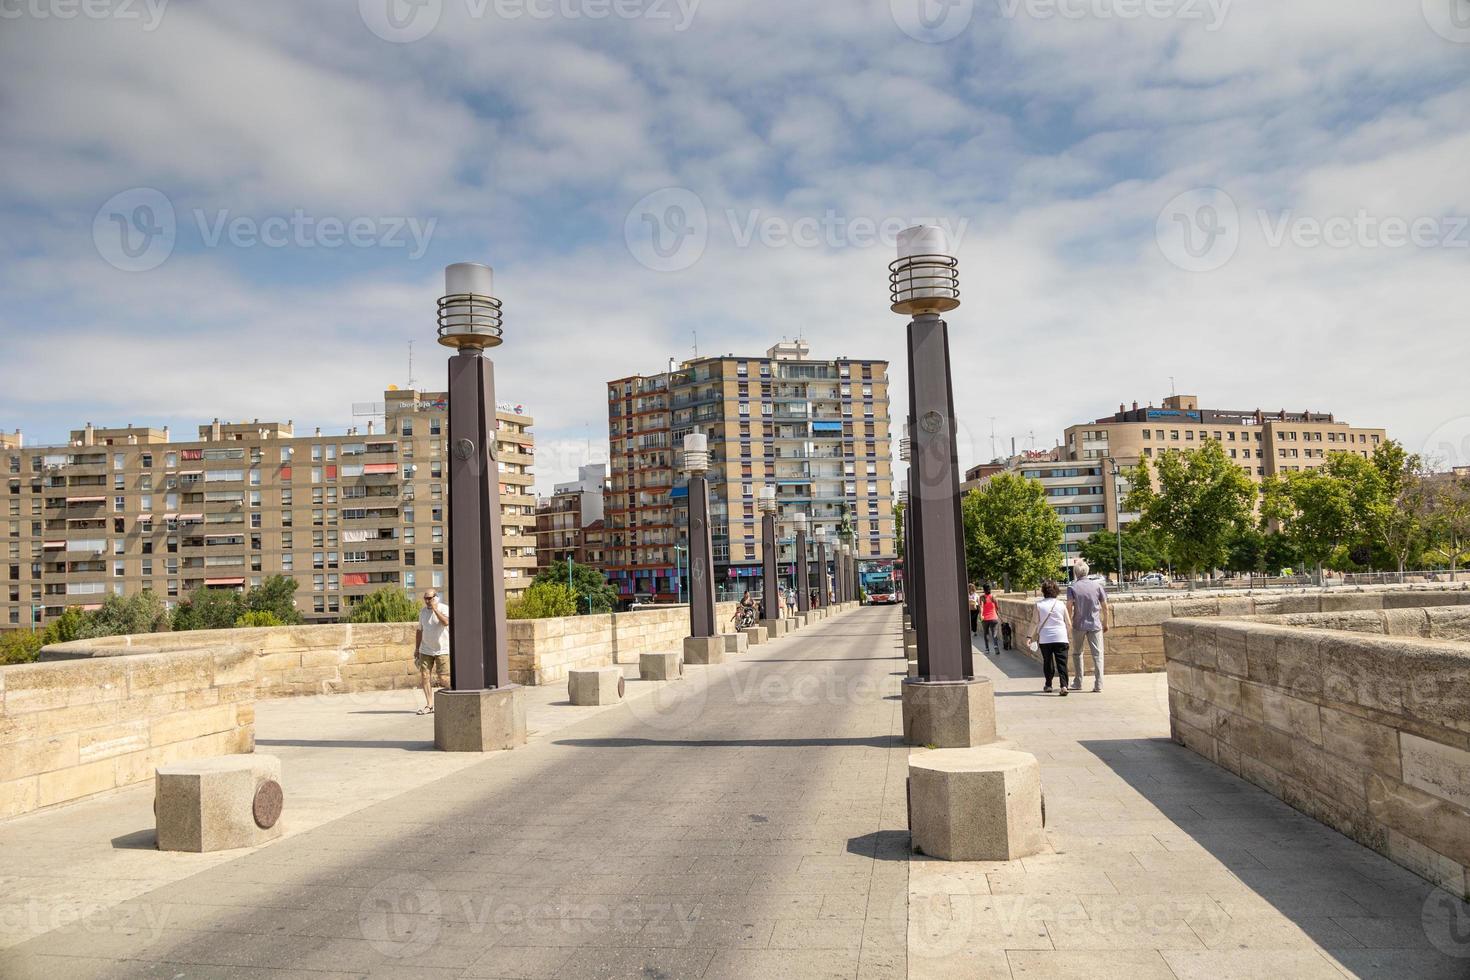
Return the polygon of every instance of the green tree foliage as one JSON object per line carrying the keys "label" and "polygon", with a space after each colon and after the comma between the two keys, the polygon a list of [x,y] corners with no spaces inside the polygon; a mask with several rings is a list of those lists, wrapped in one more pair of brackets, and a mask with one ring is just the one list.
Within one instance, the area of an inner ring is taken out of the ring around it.
{"label": "green tree foliage", "polygon": [[1040,483],[1013,473],[1001,473],[965,496],[962,502],[966,566],[969,575],[975,582],[1001,582],[1010,588],[1034,589],[1045,578],[1059,575],[1062,563],[1063,524],[1048,502]]}
{"label": "green tree foliage", "polygon": [[45,645],[68,642],[89,637],[89,614],[76,607],[68,607],[63,613],[49,624],[44,631],[43,641]]}
{"label": "green tree foliage", "polygon": [[1229,541],[1225,569],[1236,573],[1279,576],[1289,569],[1295,569],[1301,565],[1300,554],[1290,540],[1280,533],[1264,531],[1256,527],[1246,527],[1237,532]]}
{"label": "green tree foliage", "polygon": [[1383,475],[1372,461],[1350,452],[1328,453],[1326,462],[1321,467],[1300,472],[1289,472],[1267,481],[1263,489],[1263,516],[1278,523],[1282,531],[1300,552],[1305,562],[1314,568],[1320,582],[1322,568],[1329,563],[1343,568],[1354,545],[1372,540],[1380,505],[1387,499],[1388,485]]}
{"label": "green tree foliage", "polygon": [[[573,562],[571,574],[576,607],[572,614],[605,613],[612,612],[617,608],[618,594],[599,569]],[[548,583],[566,586],[568,576],[566,563],[562,562],[541,571],[533,580],[533,584]]]}
{"label": "green tree foliage", "polygon": [[98,637],[137,634],[165,631],[170,628],[170,615],[161,597],[151,590],[146,590],[127,596],[111,595],[103,602],[100,608],[88,616],[86,622],[81,628],[83,637]]}
{"label": "green tree foliage", "polygon": [[268,611],[252,610],[241,614],[233,625],[240,628],[253,627],[276,627],[286,625],[272,612]]}
{"label": "green tree foliage", "polygon": [[45,641],[42,634],[26,630],[13,630],[0,634],[0,665],[28,663],[35,661]]}
{"label": "green tree foliage", "polygon": [[[1135,521],[1125,525],[1123,533],[1123,561],[1126,574],[1131,576],[1162,568],[1168,563],[1166,557],[1150,529],[1140,522]],[[1118,561],[1118,539],[1114,532],[1104,530],[1095,533],[1081,544],[1080,553],[1092,571],[1101,574],[1116,574]]]}
{"label": "green tree foliage", "polygon": [[535,619],[572,616],[576,614],[576,600],[573,593],[564,582],[539,581],[534,581],[521,597],[511,600],[507,605],[507,619]]}
{"label": "green tree foliage", "polygon": [[1438,474],[1425,479],[1422,506],[1427,538],[1427,555],[1450,566],[1452,577],[1462,563],[1470,561],[1470,476],[1459,474]]}
{"label": "green tree foliage", "polygon": [[1156,459],[1157,483],[1147,457],[1127,476],[1130,486],[1124,509],[1138,511],[1144,526],[1151,530],[1176,567],[1193,574],[1224,567],[1229,556],[1229,541],[1244,528],[1250,526],[1257,490],[1240,465],[1228,458],[1219,443],[1210,440],[1196,450],[1166,450]]}
{"label": "green tree foliage", "polygon": [[237,620],[247,611],[242,597],[237,591],[225,589],[198,588],[174,610],[173,628],[178,631],[208,629],[221,629],[232,628]]}
{"label": "green tree foliage", "polygon": [[894,515],[897,553],[898,560],[903,560],[905,556],[905,542],[904,525],[906,514],[906,504],[899,502],[894,505],[893,511]]}
{"label": "green tree foliage", "polygon": [[259,586],[252,588],[244,598],[244,609],[253,612],[268,612],[274,615],[282,625],[295,625],[303,622],[303,617],[296,608],[294,597],[298,587],[297,581],[293,578],[280,575],[273,575],[266,578]]}
{"label": "green tree foliage", "polygon": [[418,619],[420,606],[411,599],[402,589],[392,586],[386,586],[363,598],[352,610],[349,621],[353,623],[380,623],[413,622]]}

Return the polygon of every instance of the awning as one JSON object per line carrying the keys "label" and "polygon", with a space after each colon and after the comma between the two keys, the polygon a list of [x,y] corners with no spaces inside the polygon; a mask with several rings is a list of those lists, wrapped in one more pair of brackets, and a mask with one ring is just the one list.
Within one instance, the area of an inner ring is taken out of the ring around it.
{"label": "awning", "polygon": [[197,513],[191,514],[182,514],[177,517],[180,522],[198,522],[203,521],[205,515]]}
{"label": "awning", "polygon": [[193,469],[180,471],[178,475],[182,476],[191,475],[202,475],[205,471],[201,469]]}
{"label": "awning", "polygon": [[97,496],[93,497],[84,497],[68,498],[68,504],[93,503],[105,503],[107,497],[103,496]]}
{"label": "awning", "polygon": [[205,585],[209,587],[220,586],[243,586],[245,582],[244,577],[231,577],[227,578],[205,578]]}
{"label": "awning", "polygon": [[392,475],[398,473],[398,466],[394,463],[369,463],[364,465],[364,473],[367,475]]}
{"label": "awning", "polygon": [[369,584],[369,573],[344,573],[342,576],[342,584],[345,586],[363,586]]}
{"label": "awning", "polygon": [[44,550],[64,549],[68,543],[64,541],[45,541],[43,545]]}
{"label": "awning", "polygon": [[95,611],[101,609],[101,604],[86,604],[79,607],[84,611]]}
{"label": "awning", "polygon": [[162,518],[167,521],[176,521],[178,516],[176,513],[165,513]]}
{"label": "awning", "polygon": [[153,514],[142,514],[137,517],[138,522],[146,522],[151,523],[153,519]]}

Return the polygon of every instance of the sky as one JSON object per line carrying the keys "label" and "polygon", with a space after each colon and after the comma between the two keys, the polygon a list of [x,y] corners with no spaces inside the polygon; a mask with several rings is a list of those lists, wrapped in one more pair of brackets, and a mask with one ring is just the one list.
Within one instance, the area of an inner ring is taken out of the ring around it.
{"label": "sky", "polygon": [[904,320],[888,311],[887,276],[897,230],[922,222],[946,227],[959,262],[963,305],[948,316],[962,465],[990,459],[992,445],[1049,448],[1066,425],[1181,392],[1215,408],[1332,411],[1451,463],[1469,464],[1470,0],[312,0],[0,0],[0,427],[49,444],[85,422],[193,428],[211,419],[279,419],[340,432],[390,384],[442,390],[448,351],[434,343],[434,311],[446,263],[489,263],[505,313],[505,343],[493,352],[499,398],[534,415],[540,492],[607,454],[604,382],[698,354],[759,354],[780,338],[804,337],[816,356],[889,359],[895,420],[904,416]]}

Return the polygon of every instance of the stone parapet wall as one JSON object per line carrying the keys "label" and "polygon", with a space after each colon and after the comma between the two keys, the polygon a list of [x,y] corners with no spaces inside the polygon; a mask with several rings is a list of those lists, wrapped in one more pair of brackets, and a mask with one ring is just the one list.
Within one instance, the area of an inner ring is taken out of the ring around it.
{"label": "stone parapet wall", "polygon": [[[594,668],[616,664],[637,664],[640,654],[681,649],[683,638],[689,635],[689,608],[681,605],[611,614],[511,622],[508,647],[511,676],[514,682],[529,685],[564,683],[569,670]],[[716,603],[716,622],[719,629],[728,630],[736,603]]]}
{"label": "stone parapet wall", "polygon": [[253,651],[222,643],[200,648],[198,635],[193,648],[154,652],[138,646],[134,656],[0,666],[0,817],[23,813],[152,779],[157,766],[179,760],[253,751],[257,658]]}
{"label": "stone parapet wall", "polygon": [[[1452,585],[1348,587],[1299,591],[1202,592],[1179,596],[1157,595],[1118,595],[1109,599],[1109,629],[1106,646],[1106,670],[1110,673],[1155,672],[1165,670],[1164,623],[1182,617],[1233,618],[1267,615],[1334,613],[1408,610],[1445,606],[1470,606],[1470,582]],[[996,596],[1001,622],[1011,624],[1015,635],[1014,649],[1040,661],[1026,648],[1025,641],[1034,627],[1034,606],[1039,595],[1008,594]]]}
{"label": "stone parapet wall", "polygon": [[1171,729],[1174,740],[1462,898],[1470,896],[1470,690],[1470,608],[1387,608],[1379,610],[1297,613],[1240,620],[1174,619],[1164,624]]}

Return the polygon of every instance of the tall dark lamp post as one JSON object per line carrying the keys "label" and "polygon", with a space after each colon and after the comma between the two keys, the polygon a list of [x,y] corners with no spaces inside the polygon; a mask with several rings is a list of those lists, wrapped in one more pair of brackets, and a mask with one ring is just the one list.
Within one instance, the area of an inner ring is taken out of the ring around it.
{"label": "tall dark lamp post", "polygon": [[762,624],[767,627],[769,635],[772,639],[786,634],[786,621],[779,614],[778,577],[778,559],[776,527],[777,502],[775,485],[762,485],[758,501],[758,507],[762,517],[762,590],[764,609]]}
{"label": "tall dark lamp post", "polygon": [[1122,512],[1121,469],[1115,458],[1110,458],[1109,461],[1114,483],[1115,509],[1115,534],[1117,545],[1117,585],[1121,589],[1123,581],[1124,568],[1122,535],[1123,531]]}
{"label": "tall dark lamp post", "polygon": [[809,521],[808,515],[803,512],[797,512],[793,517],[795,532],[797,596],[797,611],[805,615],[811,610],[810,589],[810,571],[807,552],[808,546],[807,530]]}
{"label": "tall dark lamp post", "polygon": [[688,473],[689,537],[690,635],[684,640],[684,659],[686,663],[707,665],[723,662],[724,640],[718,633],[715,620],[714,577],[712,553],[712,538],[709,517],[708,481],[705,474],[709,466],[708,436],[700,433],[690,433],[684,437],[682,467]]}
{"label": "tall dark lamp post", "polygon": [[947,326],[941,315],[960,306],[957,265],[942,228],[918,225],[899,234],[898,257],[889,267],[891,311],[910,317],[908,338],[911,461],[910,510],[916,514],[921,540],[913,559],[922,583],[913,609],[921,676],[904,681],[903,696],[905,738],[912,743],[954,748],[995,741],[993,692],[988,680],[974,680],[968,618],[955,425]]}
{"label": "tall dark lamp post", "polygon": [[438,749],[450,751],[481,751],[510,748],[525,741],[524,691],[510,682],[506,644],[505,596],[498,466],[495,453],[496,429],[493,363],[483,353],[502,343],[501,302],[493,296],[493,271],[479,263],[456,263],[445,268],[445,295],[438,300],[438,342],[457,351],[448,363],[449,431],[449,519],[448,580],[451,689],[438,691],[435,698],[435,739]]}
{"label": "tall dark lamp post", "polygon": [[824,609],[829,605],[828,594],[828,583],[826,537],[827,532],[825,526],[819,525],[814,529],[817,573],[817,594],[816,603],[818,607]]}

